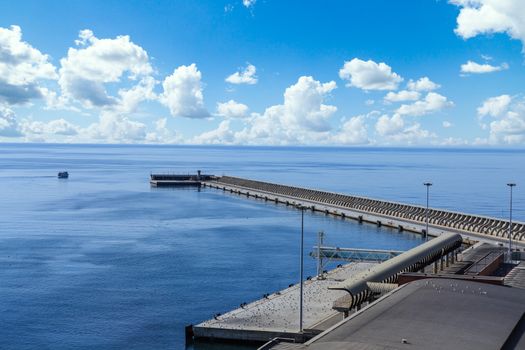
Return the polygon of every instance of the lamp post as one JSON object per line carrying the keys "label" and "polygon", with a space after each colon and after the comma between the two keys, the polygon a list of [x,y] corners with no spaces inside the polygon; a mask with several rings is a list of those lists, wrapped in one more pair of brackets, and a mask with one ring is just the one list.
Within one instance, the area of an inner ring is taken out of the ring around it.
{"label": "lamp post", "polygon": [[508,258],[509,261],[513,260],[512,259],[512,255],[511,257],[512,251],[511,252],[512,242],[512,213],[513,207],[512,209],[513,199],[513,188],[517,185],[514,183],[509,183],[506,185],[510,187],[510,194],[509,223],[508,235],[509,237]]}
{"label": "lamp post", "polygon": [[301,232],[300,255],[300,289],[299,322],[299,332],[302,333],[303,331],[303,271],[304,239],[304,210],[306,207],[302,205],[297,206],[301,211]]}
{"label": "lamp post", "polygon": [[424,186],[426,186],[426,206],[425,217],[426,225],[425,236],[425,240],[428,240],[429,228],[429,189],[431,185],[432,187],[432,183],[428,182],[426,182],[425,181]]}

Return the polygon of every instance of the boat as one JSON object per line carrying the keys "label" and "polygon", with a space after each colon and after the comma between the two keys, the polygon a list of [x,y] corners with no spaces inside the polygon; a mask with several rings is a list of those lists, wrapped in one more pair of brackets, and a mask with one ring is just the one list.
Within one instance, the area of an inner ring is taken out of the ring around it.
{"label": "boat", "polygon": [[66,179],[70,176],[69,175],[67,171],[62,171],[64,172],[59,172],[58,174],[58,178],[61,179]]}

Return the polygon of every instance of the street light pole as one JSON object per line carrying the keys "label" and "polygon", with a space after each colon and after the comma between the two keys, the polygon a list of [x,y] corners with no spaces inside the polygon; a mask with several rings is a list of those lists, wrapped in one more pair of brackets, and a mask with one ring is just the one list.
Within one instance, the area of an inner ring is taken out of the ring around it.
{"label": "street light pole", "polygon": [[423,183],[426,187],[426,208],[425,215],[426,221],[425,240],[428,240],[429,228],[429,189],[431,185],[432,187],[432,183],[428,182]]}
{"label": "street light pole", "polygon": [[513,260],[512,259],[512,255],[511,257],[512,251],[512,213],[513,207],[512,209],[513,199],[513,188],[517,185],[514,183],[509,183],[506,185],[510,187],[510,194],[509,223],[508,235],[509,237],[508,258],[509,261]]}
{"label": "street light pole", "polygon": [[300,256],[300,294],[299,317],[299,330],[301,334],[303,331],[303,265],[304,243],[304,211],[305,207],[301,205],[300,207],[301,213],[301,233]]}

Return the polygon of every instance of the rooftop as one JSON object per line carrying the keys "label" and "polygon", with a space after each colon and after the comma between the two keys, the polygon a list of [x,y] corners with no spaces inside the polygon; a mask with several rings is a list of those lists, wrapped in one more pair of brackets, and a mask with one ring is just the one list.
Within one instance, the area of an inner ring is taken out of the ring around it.
{"label": "rooftop", "polygon": [[522,289],[491,285],[468,281],[444,279],[428,279],[408,283],[306,343],[302,345],[282,343],[271,348],[275,350],[293,349],[326,350],[353,349],[373,350],[394,349],[461,349],[525,349],[525,340],[523,336],[525,329],[525,291]]}

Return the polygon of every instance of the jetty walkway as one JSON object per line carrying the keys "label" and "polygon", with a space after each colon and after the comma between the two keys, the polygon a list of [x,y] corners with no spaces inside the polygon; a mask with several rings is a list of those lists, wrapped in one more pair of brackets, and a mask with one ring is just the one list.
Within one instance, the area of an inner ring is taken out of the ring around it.
{"label": "jetty walkway", "polygon": [[[426,216],[426,207],[323,191],[265,182],[229,176],[223,176],[202,182],[202,186],[219,189],[233,193],[289,205],[306,206],[313,211],[317,211],[346,218],[356,219],[360,222],[368,222],[383,226],[425,234]],[[428,217],[430,235],[437,236],[447,232],[461,233],[466,239],[495,241],[501,243],[508,242],[509,221],[501,219],[439,209],[429,208]],[[512,222],[512,240],[518,247],[525,247],[525,222]]]}

